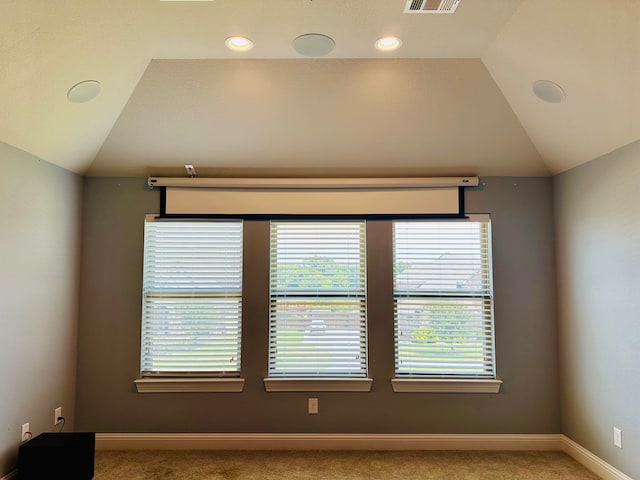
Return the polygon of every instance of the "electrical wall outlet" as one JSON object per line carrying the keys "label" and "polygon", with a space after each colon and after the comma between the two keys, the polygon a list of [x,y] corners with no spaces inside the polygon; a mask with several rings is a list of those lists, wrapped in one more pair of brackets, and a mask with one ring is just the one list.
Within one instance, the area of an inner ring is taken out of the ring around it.
{"label": "electrical wall outlet", "polygon": [[56,425],[63,421],[58,419],[62,417],[62,407],[56,407],[54,411],[54,425]]}
{"label": "electrical wall outlet", "polygon": [[318,398],[308,398],[308,413],[311,414],[318,414],[318,406],[319,408],[318,402]]}
{"label": "electrical wall outlet", "polygon": [[613,441],[614,445],[621,449],[622,449],[622,430],[616,427],[613,427]]}
{"label": "electrical wall outlet", "polygon": [[21,441],[24,442],[30,439],[31,437],[30,425],[27,421],[27,423],[23,424],[21,428]]}

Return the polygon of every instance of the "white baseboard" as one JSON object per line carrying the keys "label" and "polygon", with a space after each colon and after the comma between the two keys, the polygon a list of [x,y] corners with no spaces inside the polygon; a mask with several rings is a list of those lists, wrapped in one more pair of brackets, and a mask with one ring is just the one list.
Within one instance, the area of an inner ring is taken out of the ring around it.
{"label": "white baseboard", "polygon": [[562,434],[562,450],[583,465],[600,477],[604,480],[633,480],[633,479],[615,468],[603,460],[569,438]]}
{"label": "white baseboard", "polygon": [[96,450],[170,449],[239,450],[422,450],[562,450],[562,437],[558,434],[376,434],[139,434],[135,433],[127,434],[97,433],[96,438]]}

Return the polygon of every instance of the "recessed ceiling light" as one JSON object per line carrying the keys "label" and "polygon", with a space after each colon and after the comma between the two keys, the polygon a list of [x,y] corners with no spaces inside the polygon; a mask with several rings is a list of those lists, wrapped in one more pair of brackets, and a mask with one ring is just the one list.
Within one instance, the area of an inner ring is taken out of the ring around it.
{"label": "recessed ceiling light", "polygon": [[68,100],[74,103],[82,103],[87,102],[95,98],[100,94],[102,86],[101,86],[100,82],[93,80],[86,80],[78,83],[70,88],[67,94]]}
{"label": "recessed ceiling light", "polygon": [[322,34],[312,33],[301,35],[295,38],[292,43],[295,50],[302,55],[309,57],[316,57],[323,56],[331,52],[335,46],[335,41],[330,37]]}
{"label": "recessed ceiling light", "polygon": [[566,99],[566,92],[557,84],[548,80],[539,80],[533,83],[533,91],[536,96],[545,102],[554,103],[560,103]]}
{"label": "recessed ceiling light", "polygon": [[377,40],[374,45],[377,50],[384,51],[392,51],[398,49],[402,44],[401,38],[396,37],[384,37]]}
{"label": "recessed ceiling light", "polygon": [[237,36],[228,37],[225,41],[225,45],[230,49],[236,51],[248,51],[252,49],[254,45],[252,41],[245,37]]}

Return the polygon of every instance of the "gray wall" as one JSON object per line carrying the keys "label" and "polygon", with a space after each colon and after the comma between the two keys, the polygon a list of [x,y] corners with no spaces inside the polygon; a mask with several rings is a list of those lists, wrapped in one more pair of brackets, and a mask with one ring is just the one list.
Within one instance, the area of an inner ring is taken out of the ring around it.
{"label": "gray wall", "polygon": [[[143,226],[144,214],[159,211],[159,192],[147,190],[144,178],[85,178],[77,395],[76,400],[77,428],[101,432],[310,432],[445,433],[560,433],[555,296],[552,185],[550,178],[484,178],[480,187],[467,193],[468,212],[492,213],[494,243],[497,358],[498,376],[505,382],[500,394],[394,394],[389,383],[393,373],[393,313],[389,289],[391,272],[382,267],[370,272],[369,287],[372,292],[369,319],[370,372],[375,380],[372,393],[265,393],[262,381],[267,370],[268,298],[268,223],[248,221],[245,226],[245,312],[243,328],[243,375],[246,380],[245,393],[182,393],[136,394],[133,381],[139,374]],[[368,255],[391,256],[389,223],[370,222]],[[306,413],[306,397],[319,397],[321,414],[311,416]]]}
{"label": "gray wall", "polygon": [[2,173],[0,188],[0,309],[2,314],[0,340],[0,477],[16,468],[22,423],[29,422],[34,434],[53,430],[54,407],[62,406],[67,422],[65,431],[72,429],[75,397],[75,371],[76,364],[82,179],[78,176],[40,160],[0,142],[0,165]]}
{"label": "gray wall", "polygon": [[[640,318],[640,210],[638,203],[640,188],[640,141],[554,178],[557,242],[559,299],[558,306],[560,340],[563,432],[572,439],[633,478],[640,478]],[[615,425],[623,430],[623,450],[614,447],[612,430]]]}

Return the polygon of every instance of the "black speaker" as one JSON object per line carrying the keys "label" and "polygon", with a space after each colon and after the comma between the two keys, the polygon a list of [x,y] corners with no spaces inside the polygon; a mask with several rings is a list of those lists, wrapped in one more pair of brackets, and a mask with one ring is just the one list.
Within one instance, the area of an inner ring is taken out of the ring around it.
{"label": "black speaker", "polygon": [[18,472],[18,480],[40,480],[52,478],[62,478],[66,480],[89,480],[93,478],[94,474],[95,440],[95,433],[43,433],[20,445],[19,449]]}

